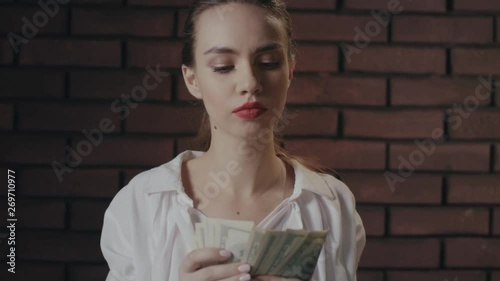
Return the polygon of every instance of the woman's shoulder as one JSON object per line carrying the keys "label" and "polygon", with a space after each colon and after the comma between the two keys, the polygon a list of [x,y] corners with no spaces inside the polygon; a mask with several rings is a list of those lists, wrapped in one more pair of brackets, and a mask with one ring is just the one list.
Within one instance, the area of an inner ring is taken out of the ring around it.
{"label": "woman's shoulder", "polygon": [[[153,202],[149,202],[155,199],[152,197],[147,195],[163,191],[175,190],[178,186],[174,183],[178,180],[174,174],[166,168],[165,164],[141,172],[132,177],[132,179],[117,192],[113,198],[109,206],[109,209],[117,209],[130,208],[135,206],[140,207],[139,205],[146,205]],[[144,210],[144,208],[139,208],[138,211]]]}
{"label": "woman's shoulder", "polygon": [[330,194],[331,199],[339,200],[353,204],[355,204],[355,200],[354,195],[350,188],[342,181],[333,175],[325,173],[316,172],[316,175],[320,177],[323,180],[324,184],[319,184],[316,188],[323,191],[322,193],[326,194]]}

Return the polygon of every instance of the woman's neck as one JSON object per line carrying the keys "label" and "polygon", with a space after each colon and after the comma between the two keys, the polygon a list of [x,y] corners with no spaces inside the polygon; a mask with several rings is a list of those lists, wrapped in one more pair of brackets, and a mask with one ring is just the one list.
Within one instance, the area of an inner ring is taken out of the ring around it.
{"label": "woman's neck", "polygon": [[213,142],[209,149],[199,159],[200,168],[206,173],[203,177],[220,187],[223,191],[238,197],[246,197],[253,196],[267,192],[270,188],[283,186],[286,180],[286,169],[285,164],[280,158],[275,155],[274,143],[262,145],[241,144],[237,147],[228,145],[214,145]]}

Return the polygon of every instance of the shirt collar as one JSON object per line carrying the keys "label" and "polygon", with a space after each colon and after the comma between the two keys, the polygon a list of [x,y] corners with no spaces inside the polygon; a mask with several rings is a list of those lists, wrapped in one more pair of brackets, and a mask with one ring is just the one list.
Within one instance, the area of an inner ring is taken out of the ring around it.
{"label": "shirt collar", "polygon": [[[181,165],[184,161],[201,156],[205,151],[189,150],[185,150],[170,161],[157,167],[144,172],[147,179],[144,187],[143,192],[148,194],[161,192],[176,191],[180,193],[184,193],[184,189],[182,185],[181,174]],[[297,197],[301,194],[302,189],[308,190],[317,194],[333,199],[335,199],[332,189],[328,185],[321,173],[317,173],[310,170],[293,158],[288,161],[292,166],[295,173],[295,185],[293,193],[290,199],[293,199]]]}

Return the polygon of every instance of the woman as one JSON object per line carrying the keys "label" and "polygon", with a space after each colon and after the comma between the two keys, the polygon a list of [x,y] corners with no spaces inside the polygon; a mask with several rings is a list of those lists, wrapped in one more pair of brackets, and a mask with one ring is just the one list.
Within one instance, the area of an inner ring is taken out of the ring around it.
{"label": "woman", "polygon": [[271,276],[249,276],[250,266],[243,262],[222,264],[231,254],[223,249],[211,248],[193,249],[194,224],[205,217],[253,221],[257,227],[280,230],[292,229],[329,230],[312,279],[320,281],[355,281],[358,262],[365,245],[365,233],[361,219],[355,209],[355,200],[349,189],[339,180],[300,158],[288,155],[280,145],[278,136],[283,128],[282,123],[294,122],[288,114],[283,114],[288,90],[295,66],[295,52],[290,17],[282,0],[256,0],[240,1],[206,0],[194,2],[186,21],[182,71],[187,88],[192,95],[202,102],[206,110],[199,136],[204,150],[186,150],[169,162],[135,176],[130,183],[119,191],[106,211],[101,240],[101,248],[110,268],[106,281],[123,280],[152,281],[180,280],[184,281],[199,280],[298,280]]}

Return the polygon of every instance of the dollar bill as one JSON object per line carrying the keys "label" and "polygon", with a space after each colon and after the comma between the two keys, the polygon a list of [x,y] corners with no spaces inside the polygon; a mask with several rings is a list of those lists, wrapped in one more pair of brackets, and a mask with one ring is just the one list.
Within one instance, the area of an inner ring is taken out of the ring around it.
{"label": "dollar bill", "polygon": [[247,245],[251,234],[254,227],[254,223],[250,221],[221,220],[220,220],[215,227],[215,235],[217,242],[217,247],[224,248],[232,252],[233,254],[232,258],[227,262],[237,262],[242,261],[245,256],[246,245]]}
{"label": "dollar bill", "polygon": [[270,275],[276,275],[279,273],[277,270],[284,262],[286,257],[291,253],[290,251],[294,246],[303,244],[305,239],[307,239],[308,231],[304,230],[295,230],[289,229],[291,230],[287,230],[287,233],[282,240],[280,244],[275,246],[280,250],[271,263],[268,271]]}
{"label": "dollar bill", "polygon": [[227,220],[211,218],[206,218],[201,222],[195,224],[195,248],[210,247],[218,247],[227,249],[233,253],[233,257],[225,262],[238,262],[243,261],[251,265],[251,276],[266,275],[272,275],[290,278],[297,278],[303,280],[309,280],[313,274],[327,235],[328,230],[316,231],[311,231],[303,229],[287,229],[286,231],[267,229],[255,228],[252,221]]}
{"label": "dollar bill", "polygon": [[316,231],[308,234],[307,239],[299,245],[296,245],[295,248],[291,249],[289,254],[284,258],[281,265],[275,269],[276,275],[288,278],[297,278],[303,280],[309,280],[313,275],[320,252],[326,238],[327,232],[325,231]]}

